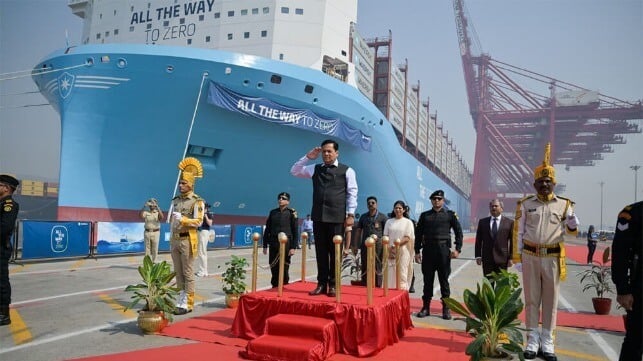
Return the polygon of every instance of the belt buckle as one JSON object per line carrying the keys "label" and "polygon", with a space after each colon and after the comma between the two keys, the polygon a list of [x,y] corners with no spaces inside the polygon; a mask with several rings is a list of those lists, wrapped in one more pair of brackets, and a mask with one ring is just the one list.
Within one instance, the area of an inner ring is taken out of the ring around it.
{"label": "belt buckle", "polygon": [[545,247],[539,247],[539,251],[538,252],[539,256],[544,257],[545,255],[546,257],[548,253],[548,249]]}

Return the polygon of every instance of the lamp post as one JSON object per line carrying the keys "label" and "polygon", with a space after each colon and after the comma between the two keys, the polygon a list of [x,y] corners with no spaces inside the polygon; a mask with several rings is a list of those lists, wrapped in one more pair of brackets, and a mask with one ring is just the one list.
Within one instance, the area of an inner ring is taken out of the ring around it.
{"label": "lamp post", "polygon": [[605,183],[604,181],[599,182],[599,183],[601,187],[600,206],[600,230],[603,230],[603,187]]}
{"label": "lamp post", "polygon": [[629,168],[633,170],[635,174],[634,181],[634,202],[637,202],[637,194],[638,190],[637,181],[637,176],[638,170],[642,167],[639,165],[634,165]]}

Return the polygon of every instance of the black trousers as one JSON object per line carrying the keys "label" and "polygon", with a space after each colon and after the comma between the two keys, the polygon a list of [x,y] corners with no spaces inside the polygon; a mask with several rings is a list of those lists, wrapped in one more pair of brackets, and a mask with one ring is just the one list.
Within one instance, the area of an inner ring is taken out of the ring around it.
{"label": "black trousers", "polygon": [[422,256],[422,270],[424,283],[423,290],[423,294],[422,298],[424,302],[428,302],[432,299],[435,274],[437,272],[440,286],[441,296],[443,298],[450,297],[450,287],[448,279],[451,272],[451,266],[450,249],[447,243],[438,243],[424,244]]}
{"label": "black trousers", "polygon": [[596,246],[596,242],[588,242],[588,251],[587,262],[588,264],[592,263],[594,252],[595,254]]}
{"label": "black trousers", "polygon": [[0,245],[0,306],[7,307],[11,304],[11,287],[9,279],[9,260],[11,255],[12,247],[5,247],[4,245]]}
{"label": "black trousers", "polygon": [[643,314],[641,308],[642,307],[641,290],[635,291],[633,293],[634,300],[632,310],[627,312],[626,327],[626,332],[620,354],[619,361],[641,361],[643,356],[642,345],[643,340],[642,325]]}
{"label": "black trousers", "polygon": [[315,251],[317,263],[317,280],[319,286],[329,286],[334,287],[335,283],[335,247],[333,241],[334,236],[339,235],[344,237],[344,223],[330,223],[315,221],[313,224],[313,231],[315,235]]}
{"label": "black trousers", "polygon": [[[271,283],[272,287],[278,287],[279,275],[279,251],[280,247],[279,242],[271,242],[269,246],[269,263],[271,266]],[[285,255],[284,272],[283,283],[285,285],[289,283],[289,268],[291,257],[289,254],[290,249],[286,243]]]}

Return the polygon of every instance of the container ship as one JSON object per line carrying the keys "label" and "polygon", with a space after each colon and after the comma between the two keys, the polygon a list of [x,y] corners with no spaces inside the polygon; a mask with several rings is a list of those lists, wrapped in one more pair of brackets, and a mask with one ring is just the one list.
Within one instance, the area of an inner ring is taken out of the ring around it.
{"label": "container ship", "polygon": [[82,43],[52,52],[34,67],[32,78],[61,118],[61,155],[57,216],[58,220],[138,221],[138,213],[147,198],[155,197],[166,210],[177,191],[179,161],[186,156],[197,157],[204,166],[204,177],[196,182],[195,191],[213,206],[217,223],[263,224],[270,209],[275,208],[277,193],[284,191],[291,193],[291,205],[304,215],[311,209],[312,181],[293,177],[289,172],[293,163],[328,137],[340,143],[339,160],[355,169],[359,186],[358,211],[365,210],[365,198],[374,194],[379,200],[380,210],[387,212],[396,200],[405,200],[414,216],[430,208],[429,194],[438,189],[444,189],[448,207],[459,214],[464,227],[468,227],[471,174],[452,142],[420,94],[419,82],[413,85],[408,78],[408,65],[393,65],[390,35],[379,38],[363,38],[357,31],[357,0],[349,0],[144,1],[72,0],[67,3],[73,13],[84,19]]}

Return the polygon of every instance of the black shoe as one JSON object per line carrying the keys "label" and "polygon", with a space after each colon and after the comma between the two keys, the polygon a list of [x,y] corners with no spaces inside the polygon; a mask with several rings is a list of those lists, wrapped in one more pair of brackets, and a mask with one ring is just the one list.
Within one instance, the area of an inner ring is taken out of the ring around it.
{"label": "black shoe", "polygon": [[429,308],[427,307],[423,307],[420,312],[418,312],[415,317],[422,318],[426,317],[430,315]]}
{"label": "black shoe", "polygon": [[0,326],[8,325],[11,324],[11,321],[9,316],[7,315],[0,315]]}
{"label": "black shoe", "polygon": [[190,312],[192,312],[193,311],[185,308],[179,307],[177,308],[176,308],[173,314],[176,315],[184,315]]}
{"label": "black shoe", "polygon": [[442,307],[442,318],[446,320],[451,320],[452,318],[450,311],[447,305],[445,304],[443,304]]}
{"label": "black shoe", "polygon": [[415,290],[413,286],[412,285],[409,289],[409,293],[415,293]]}
{"label": "black shoe", "polygon": [[336,291],[335,287],[329,287],[327,292],[327,296],[331,297],[335,297],[336,295]]}
{"label": "black shoe", "polygon": [[525,350],[523,354],[524,358],[527,359],[535,359],[536,355],[536,353],[535,351]]}
{"label": "black shoe", "polygon": [[557,356],[553,353],[543,352],[543,354],[542,355],[545,361],[557,361]]}
{"label": "black shoe", "polygon": [[326,286],[320,285],[318,285],[315,289],[309,292],[309,295],[314,296],[327,293],[326,292]]}

